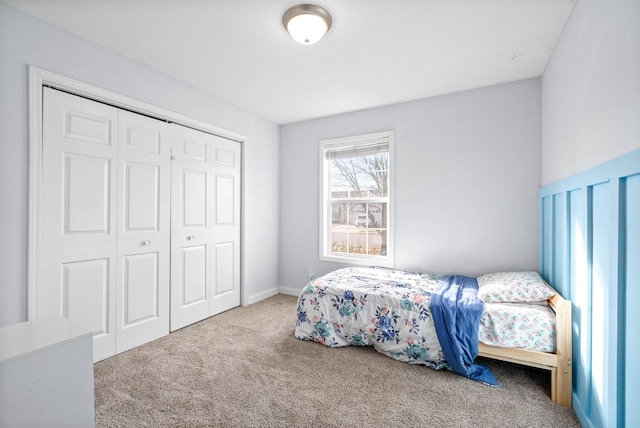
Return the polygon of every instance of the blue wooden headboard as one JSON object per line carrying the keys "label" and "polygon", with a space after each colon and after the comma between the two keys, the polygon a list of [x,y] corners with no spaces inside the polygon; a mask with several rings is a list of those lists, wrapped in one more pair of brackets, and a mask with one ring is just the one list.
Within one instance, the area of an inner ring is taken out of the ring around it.
{"label": "blue wooden headboard", "polygon": [[540,189],[540,270],[543,277],[566,298],[573,302],[573,406],[583,426],[603,427],[640,426],[640,407],[635,404],[640,394],[640,339],[640,149]]}

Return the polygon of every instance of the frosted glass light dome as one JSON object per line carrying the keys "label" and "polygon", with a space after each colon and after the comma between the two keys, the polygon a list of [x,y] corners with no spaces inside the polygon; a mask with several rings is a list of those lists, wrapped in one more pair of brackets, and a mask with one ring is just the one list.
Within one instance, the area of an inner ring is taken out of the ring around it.
{"label": "frosted glass light dome", "polygon": [[283,17],[283,24],[293,39],[302,44],[309,45],[316,43],[326,34],[331,26],[332,20],[328,12],[324,9],[318,6],[310,4],[302,4],[294,6],[286,11]]}

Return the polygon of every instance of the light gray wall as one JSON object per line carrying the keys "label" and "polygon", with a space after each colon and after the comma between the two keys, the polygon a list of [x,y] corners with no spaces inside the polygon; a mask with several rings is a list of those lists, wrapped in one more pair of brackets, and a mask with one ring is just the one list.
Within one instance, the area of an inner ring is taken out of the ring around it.
{"label": "light gray wall", "polygon": [[578,0],[544,73],[542,83],[542,184],[545,185],[584,170],[631,151],[640,148],[640,0]]}
{"label": "light gray wall", "polygon": [[280,285],[284,291],[301,290],[308,280],[309,271],[319,276],[341,265],[318,261],[319,191],[318,140],[393,129],[395,133],[395,259],[397,268],[440,273],[476,274],[503,269],[538,269],[538,192],[540,181],[540,78],[523,81],[288,125],[281,127],[280,182]]}
{"label": "light gray wall", "polygon": [[243,272],[246,298],[250,301],[277,290],[278,218],[278,174],[279,126],[213,98],[195,89],[65,32],[0,3],[0,138],[0,318],[0,326],[26,321],[27,315],[27,271],[28,163],[27,66],[33,65],[239,133],[249,137],[244,146],[245,239]]}

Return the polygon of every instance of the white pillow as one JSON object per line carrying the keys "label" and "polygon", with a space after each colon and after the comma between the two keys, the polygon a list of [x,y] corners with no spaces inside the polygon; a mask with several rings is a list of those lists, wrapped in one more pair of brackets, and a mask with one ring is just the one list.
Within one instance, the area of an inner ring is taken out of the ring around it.
{"label": "white pillow", "polygon": [[486,274],[477,278],[479,289],[478,294],[478,298],[484,302],[491,303],[511,303],[534,302],[541,302],[547,300],[556,293],[543,281],[538,272],[528,271],[523,272],[498,272]]}

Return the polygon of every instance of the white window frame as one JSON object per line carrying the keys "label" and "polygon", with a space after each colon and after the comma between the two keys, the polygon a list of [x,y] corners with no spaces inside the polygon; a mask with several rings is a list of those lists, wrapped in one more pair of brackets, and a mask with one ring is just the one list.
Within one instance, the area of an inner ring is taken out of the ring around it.
{"label": "white window frame", "polygon": [[[319,255],[320,260],[356,265],[394,267],[394,207],[394,130],[386,131],[319,141],[320,200]],[[330,161],[326,160],[326,153],[331,150],[350,147],[365,146],[384,142],[388,143],[388,169],[388,194],[386,199],[387,207],[387,231],[386,256],[344,253],[335,253],[330,251],[332,216],[330,200],[331,185],[330,180]]]}

